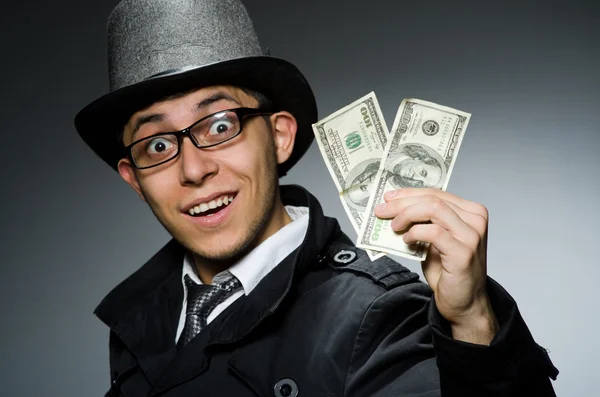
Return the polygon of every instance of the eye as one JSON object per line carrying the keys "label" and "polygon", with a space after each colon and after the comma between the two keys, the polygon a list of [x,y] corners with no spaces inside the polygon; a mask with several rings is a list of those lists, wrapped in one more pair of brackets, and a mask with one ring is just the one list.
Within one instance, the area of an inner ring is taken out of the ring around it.
{"label": "eye", "polygon": [[426,170],[424,169],[423,169],[420,174],[424,177],[427,177],[428,174]]}
{"label": "eye", "polygon": [[147,152],[150,154],[159,154],[169,150],[173,148],[175,144],[164,138],[159,137],[155,139],[150,140],[147,145]]}
{"label": "eye", "polygon": [[211,124],[209,131],[209,135],[216,135],[225,134],[229,132],[232,132],[230,131],[234,126],[234,125],[231,121],[227,120],[218,120]]}

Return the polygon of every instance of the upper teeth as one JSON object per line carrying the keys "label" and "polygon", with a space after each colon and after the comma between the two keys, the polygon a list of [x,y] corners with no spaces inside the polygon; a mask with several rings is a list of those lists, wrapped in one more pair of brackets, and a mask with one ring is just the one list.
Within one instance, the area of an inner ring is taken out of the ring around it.
{"label": "upper teeth", "polygon": [[233,201],[234,196],[223,196],[211,201],[206,203],[202,203],[194,207],[189,210],[190,215],[202,213],[212,209],[220,207],[223,205],[227,205]]}

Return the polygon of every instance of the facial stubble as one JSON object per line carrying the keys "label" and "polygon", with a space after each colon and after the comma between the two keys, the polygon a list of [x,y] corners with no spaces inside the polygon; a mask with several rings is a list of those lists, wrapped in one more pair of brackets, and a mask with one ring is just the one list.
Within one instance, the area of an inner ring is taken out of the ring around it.
{"label": "facial stubble", "polygon": [[256,217],[247,219],[247,231],[237,244],[226,252],[217,255],[209,253],[193,247],[186,247],[189,251],[193,253],[197,263],[209,263],[214,266],[225,269],[236,263],[258,245],[270,221],[274,215],[276,199],[279,192],[278,186],[277,162],[276,158],[275,145],[273,139],[269,139],[269,146],[267,150],[270,155],[265,158],[264,174],[262,176],[267,183],[264,191],[264,195],[258,198],[258,202],[263,204],[259,210]]}
{"label": "facial stubble", "polygon": [[[271,219],[274,215],[276,200],[279,193],[279,182],[278,178],[276,150],[274,139],[272,135],[267,141],[269,145],[265,149],[268,155],[263,158],[263,166],[264,172],[261,176],[266,183],[265,189],[260,189],[263,193],[256,202],[260,203],[261,207],[256,211],[251,212],[257,215],[251,219],[249,214],[244,214],[246,218],[246,231],[235,245],[225,252],[217,253],[212,253],[208,250],[203,249],[193,242],[189,241],[178,240],[187,250],[193,254],[196,264],[208,263],[210,267],[226,269],[238,261],[258,245]],[[141,192],[153,213],[170,234],[174,235],[166,224],[159,215],[141,186]],[[266,119],[269,132],[271,132],[270,124]]]}

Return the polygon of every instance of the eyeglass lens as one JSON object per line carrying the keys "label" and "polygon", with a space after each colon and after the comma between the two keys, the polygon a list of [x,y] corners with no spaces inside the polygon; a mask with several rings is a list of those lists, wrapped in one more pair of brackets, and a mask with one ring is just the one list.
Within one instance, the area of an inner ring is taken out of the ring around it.
{"label": "eyeglass lens", "polygon": [[[199,147],[213,146],[233,137],[240,131],[241,125],[240,121],[236,113],[232,111],[225,111],[213,115],[196,123],[191,127],[189,132],[195,145]],[[147,167],[167,161],[176,156],[179,150],[179,134],[161,134],[138,141],[131,149],[131,153],[136,165],[141,168]]]}

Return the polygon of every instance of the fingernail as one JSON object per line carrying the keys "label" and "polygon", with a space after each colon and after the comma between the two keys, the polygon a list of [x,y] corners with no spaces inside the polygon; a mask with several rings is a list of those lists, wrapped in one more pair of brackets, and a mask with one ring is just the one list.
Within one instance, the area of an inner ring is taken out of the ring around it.
{"label": "fingernail", "polygon": [[388,192],[384,195],[388,198],[392,198],[396,196],[397,192],[397,190],[393,190]]}
{"label": "fingernail", "polygon": [[384,211],[386,207],[386,203],[382,203],[378,204],[375,208],[375,210],[379,212],[380,211]]}

